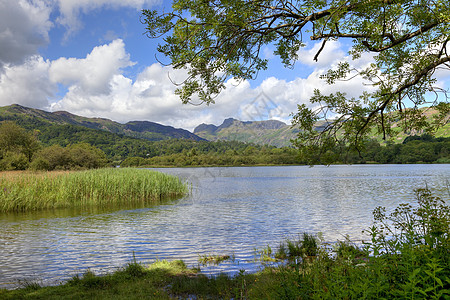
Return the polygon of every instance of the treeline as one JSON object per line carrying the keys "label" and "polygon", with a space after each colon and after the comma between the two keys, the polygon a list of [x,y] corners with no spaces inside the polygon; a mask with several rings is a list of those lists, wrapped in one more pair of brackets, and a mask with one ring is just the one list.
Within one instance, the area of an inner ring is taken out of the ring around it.
{"label": "treeline", "polygon": [[[173,166],[177,167],[192,166],[231,166],[254,165],[288,165],[299,164],[299,162],[297,150],[289,147],[278,148],[271,146],[264,146],[239,142],[226,142],[222,141],[210,142],[201,141],[187,144],[185,144],[186,148],[179,148],[176,152],[176,147],[170,147],[170,150],[166,148],[166,154],[146,158],[140,157],[130,157],[124,160],[121,164],[122,167],[139,166]],[[170,145],[175,146],[177,143]]]}
{"label": "treeline", "polygon": [[71,125],[56,125],[39,127],[39,130],[27,130],[11,121],[5,121],[0,124],[0,170],[59,170],[100,168],[108,165],[135,166],[153,165],[158,166],[173,166],[224,165],[232,166],[237,165],[282,164],[298,164],[295,148],[277,148],[273,146],[264,146],[234,141],[214,141],[216,142],[171,139],[159,141],[151,141],[127,137],[112,133]]}
{"label": "treeline", "polygon": [[[306,164],[307,160],[302,158],[298,150],[290,147],[278,148],[274,146],[250,144],[236,141],[197,141],[182,139],[171,139],[159,141],[150,141],[122,136],[113,133],[70,125],[39,126],[39,130],[27,130],[10,121],[5,121],[0,124],[0,170],[20,170],[29,169],[40,170],[71,169],[86,169],[120,165],[124,167],[133,166],[230,166],[253,165],[287,165]],[[407,137],[401,144],[387,143],[385,146],[374,140],[367,141],[363,149],[355,150],[339,145],[324,153],[308,153],[309,157],[316,155],[320,157],[322,163],[329,164],[345,163],[350,164],[377,163],[385,164],[428,163],[450,163],[450,138],[438,137],[426,135]]]}
{"label": "treeline", "polygon": [[[370,140],[365,143],[361,149],[352,149],[346,146],[338,145],[324,153],[304,153],[305,161],[312,158],[326,164],[337,164],[341,163],[350,164],[363,164],[368,163],[391,164],[437,163],[450,163],[450,137],[440,137],[436,138],[428,134],[424,134],[420,136],[409,136],[400,144],[388,142],[384,145],[375,140]],[[305,162],[300,158],[301,163]]]}
{"label": "treeline", "polygon": [[409,136],[400,144],[388,143],[384,146],[375,140],[367,141],[362,149],[351,149],[345,146],[337,146],[325,153],[309,153],[308,158],[300,156],[298,150],[288,147],[278,148],[271,146],[265,146],[235,142],[197,142],[182,140],[171,140],[155,142],[158,147],[158,155],[137,156],[129,157],[122,162],[121,166],[229,166],[252,165],[276,165],[307,164],[307,159],[314,155],[321,155],[321,162],[327,164],[364,164],[368,163],[391,164],[436,163],[450,163],[450,138],[439,137],[439,139],[427,134],[419,136]]}
{"label": "treeline", "polygon": [[[137,157],[142,159],[134,159],[135,161],[150,158],[155,158],[153,163],[168,165],[178,165],[180,166],[202,164],[215,165],[217,164],[222,165],[272,163],[276,164],[281,163],[299,163],[295,160],[296,152],[294,149],[287,147],[280,150],[274,146],[264,146],[235,141],[197,141],[186,139],[169,139],[157,141],[152,141],[130,137],[104,131],[96,130],[74,125],[53,125],[40,127],[37,136],[39,140],[44,146],[59,145],[63,147],[80,142],[87,143],[100,149],[107,155],[108,159],[117,164],[128,158]],[[223,156],[228,162],[209,163],[219,157]],[[245,156],[240,162],[237,156]],[[288,158],[286,154],[290,154],[293,156]],[[274,157],[281,154],[281,158]],[[229,156],[233,156],[230,163]]]}
{"label": "treeline", "polygon": [[50,170],[87,169],[104,167],[108,164],[108,159],[105,153],[101,150],[87,143],[78,143],[70,144],[64,147],[56,145],[45,147],[40,143],[37,137],[39,133],[36,131],[30,132],[11,121],[6,121],[1,123],[0,128],[0,171],[11,170],[23,170],[27,169],[38,170]]}

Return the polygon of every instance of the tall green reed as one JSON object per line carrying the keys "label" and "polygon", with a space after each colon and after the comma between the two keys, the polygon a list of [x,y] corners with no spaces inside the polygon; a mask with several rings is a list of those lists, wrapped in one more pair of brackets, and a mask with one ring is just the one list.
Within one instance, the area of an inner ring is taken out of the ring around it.
{"label": "tall green reed", "polygon": [[0,211],[4,212],[59,208],[116,205],[144,202],[153,203],[167,197],[178,197],[188,193],[188,186],[176,177],[150,170],[129,168],[121,169],[114,169],[110,168],[84,171],[68,172],[42,172],[38,173],[28,172],[8,172],[0,173]]}

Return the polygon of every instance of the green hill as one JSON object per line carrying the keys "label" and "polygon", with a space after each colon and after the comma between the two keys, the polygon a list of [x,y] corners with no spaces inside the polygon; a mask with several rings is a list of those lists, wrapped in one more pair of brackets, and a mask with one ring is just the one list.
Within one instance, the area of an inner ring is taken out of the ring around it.
{"label": "green hill", "polygon": [[12,120],[23,127],[29,130],[44,127],[58,125],[67,125],[78,126],[86,128],[105,131],[111,133],[120,134],[126,136],[145,139],[155,141],[175,138],[180,139],[202,140],[203,139],[184,129],[179,129],[169,126],[165,126],[157,123],[145,121],[135,121],[122,124],[108,119],[100,118],[88,118],[75,115],[65,111],[49,112],[37,109],[29,108],[15,104],[10,106],[0,107],[0,121],[7,120]]}
{"label": "green hill", "polygon": [[[278,120],[254,121],[241,121],[231,118],[225,120],[219,127],[211,124],[201,124],[194,129],[194,134],[211,141],[221,140],[249,142],[262,145],[270,145],[280,147],[291,146],[291,139],[295,139],[299,130]],[[316,126],[318,131],[324,123],[323,121]]]}
{"label": "green hill", "polygon": [[64,146],[84,142],[99,148],[107,154],[108,158],[114,161],[119,161],[131,156],[150,157],[164,154],[181,140],[192,142],[203,141],[203,139],[185,130],[150,122],[130,122],[126,124],[121,124],[107,119],[97,118],[87,118],[60,111],[52,113],[37,109],[28,108],[18,105],[0,107],[0,121],[10,120],[30,131],[34,131],[37,137],[43,146],[57,145]]}
{"label": "green hill", "polygon": [[[225,120],[219,127],[211,124],[202,124],[193,129],[195,134],[207,140],[212,141],[220,140],[248,142],[263,145],[270,145],[280,147],[291,146],[291,140],[296,138],[299,129],[276,120],[258,121],[241,121],[231,118]],[[435,137],[450,137],[450,127],[449,118],[447,118],[447,123],[436,132]],[[408,136],[420,135],[425,132],[410,131],[408,132],[400,132],[395,138],[395,142],[400,143]],[[433,117],[438,111],[428,108],[426,108],[424,113],[430,123],[433,119]],[[324,121],[319,121],[316,125],[315,129],[319,131],[323,129],[326,124]],[[382,143],[382,136],[373,132],[372,137]],[[396,128],[398,124],[393,124],[393,128]]]}

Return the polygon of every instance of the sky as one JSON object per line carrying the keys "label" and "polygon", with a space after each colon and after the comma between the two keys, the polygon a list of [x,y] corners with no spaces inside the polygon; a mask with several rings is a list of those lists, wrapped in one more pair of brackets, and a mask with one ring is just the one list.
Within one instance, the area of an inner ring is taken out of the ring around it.
{"label": "sky", "polygon": [[[341,91],[355,97],[359,95],[364,87],[359,78],[334,86],[328,86],[318,77],[339,61],[348,59],[347,46],[339,42],[329,42],[316,63],[312,59],[321,45],[310,42],[299,53],[299,60],[292,70],[284,68],[270,46],[263,49],[264,56],[270,61],[268,70],[260,73],[257,80],[238,82],[232,79],[226,82],[227,87],[216,99],[216,103],[209,105],[183,105],[174,92],[176,87],[172,82],[181,82],[186,75],[185,70],[175,70],[166,64],[168,60],[155,50],[160,41],[145,37],[145,26],[140,21],[141,9],[155,9],[161,11],[170,7],[170,3],[157,0],[0,0],[0,106],[16,104],[48,111],[66,111],[86,117],[101,117],[124,123],[135,120],[150,121],[185,129],[192,130],[201,123],[220,125],[226,117],[248,121],[274,119],[289,123],[299,104],[308,104],[315,88],[320,88],[323,93]],[[362,67],[372,61],[368,54],[355,63],[355,67]]]}

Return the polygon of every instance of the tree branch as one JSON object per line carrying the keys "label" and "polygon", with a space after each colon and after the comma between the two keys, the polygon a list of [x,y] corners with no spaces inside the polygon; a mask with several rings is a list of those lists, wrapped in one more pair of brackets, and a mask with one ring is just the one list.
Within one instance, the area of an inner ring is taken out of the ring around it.
{"label": "tree branch", "polygon": [[[440,23],[434,22],[422,27],[414,32],[409,33],[404,35],[399,38],[395,39],[392,34],[388,33],[384,33],[380,36],[383,37],[388,38],[392,41],[389,44],[383,47],[373,47],[367,40],[360,42],[370,50],[370,51],[375,52],[381,52],[389,49],[408,40],[420,35],[436,27]],[[331,33],[325,34],[315,35],[311,36],[311,40],[319,40],[329,38],[351,38],[360,39],[364,38],[369,39],[372,37],[370,34],[359,34],[337,33]]]}

